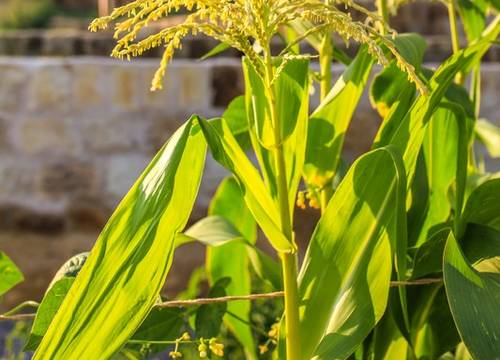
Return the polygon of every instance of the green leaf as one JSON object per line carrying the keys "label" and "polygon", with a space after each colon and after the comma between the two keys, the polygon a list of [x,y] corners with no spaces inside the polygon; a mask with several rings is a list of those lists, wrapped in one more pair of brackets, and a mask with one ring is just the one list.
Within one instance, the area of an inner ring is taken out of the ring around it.
{"label": "green leaf", "polygon": [[462,234],[467,224],[470,223],[480,224],[489,226],[497,230],[500,230],[500,178],[496,178],[487,181],[483,183],[472,192],[467,201],[461,220],[460,234]]}
{"label": "green leaf", "polygon": [[479,272],[472,267],[464,256],[454,236],[450,234],[445,248],[443,264],[445,286],[450,308],[458,330],[462,339],[473,358],[477,360],[495,359],[500,353],[500,318],[497,313],[500,308],[500,285],[498,272],[494,274],[483,272]]}
{"label": "green leaf", "polygon": [[[396,61],[392,61],[390,65],[382,70],[373,80],[370,90],[370,99],[372,106],[376,108],[382,117],[386,117],[389,112],[391,107],[399,100],[402,93],[408,88],[415,89],[415,85],[408,80],[408,75],[398,68]],[[426,42],[420,35],[411,33],[398,35],[394,40],[395,46],[403,57],[418,70],[422,62],[426,47]],[[413,98],[415,91],[414,89],[412,94],[407,97]]]}
{"label": "green leaf", "polygon": [[[226,277],[231,278],[231,282],[226,289],[227,295],[247,295],[251,293],[251,281],[249,269],[249,261],[246,244],[241,242],[232,242],[219,247],[208,247],[206,255],[206,266],[210,283],[214,284],[219,280]],[[234,177],[224,179],[219,187],[210,205],[209,214],[222,216],[242,234],[248,243],[254,244],[256,240],[256,223],[246,205],[240,188]],[[248,359],[256,359],[255,346],[250,326],[232,316],[226,315],[223,319],[243,346]],[[227,303],[227,310],[250,323],[250,314],[251,304],[247,301],[240,301]]]}
{"label": "green leaf", "polygon": [[[302,174],[302,170],[305,158],[307,125],[309,106],[309,61],[297,59],[290,60],[276,59],[275,70],[278,75],[273,82],[277,120],[280,125],[280,131],[285,163],[285,168],[289,194],[290,214],[293,214],[296,193]],[[278,171],[275,167],[275,160],[272,151],[276,144],[269,105],[269,93],[262,79],[247,59],[243,59],[243,66],[246,87],[245,96],[247,115],[249,123],[251,140],[266,184],[274,200],[277,201],[277,191],[275,175]],[[281,67],[283,61],[287,62]]]}
{"label": "green leaf", "polygon": [[452,350],[459,343],[460,338],[455,328],[452,316],[448,306],[445,292],[442,284],[437,285],[415,286],[408,290],[410,302],[409,307],[412,314],[411,329],[411,333],[414,353],[416,359],[437,359],[441,355],[448,351]]}
{"label": "green leaf", "polygon": [[198,189],[204,164],[206,145],[201,132],[196,125],[197,118],[193,117],[175,133],[155,157],[122,201],[103,230],[83,267],[53,320],[35,355],[35,359],[58,359],[89,358],[97,354],[104,359],[114,355],[134,333],[150,311],[157,299],[171,264],[176,233],[182,230],[188,220]]}
{"label": "green leaf", "polygon": [[259,173],[250,161],[236,141],[224,119],[216,119],[211,121],[201,120],[200,123],[214,158],[225,167],[234,174],[244,194],[246,204],[266,236],[275,248],[280,251],[287,251],[291,250],[293,246],[282,233],[279,226],[276,221],[279,221],[280,217],[276,204],[270,195]]}
{"label": "green leaf", "polygon": [[484,34],[481,40],[453,55],[439,67],[430,80],[428,86],[430,92],[429,96],[422,95],[417,98],[408,112],[402,113],[397,106],[392,109],[389,115],[384,121],[387,125],[382,126],[376,139],[375,147],[383,146],[389,144],[395,145],[403,155],[409,185],[413,178],[417,159],[425,134],[428,123],[434,112],[440,104],[455,76],[459,72],[463,72],[478,62],[491,45],[491,41],[497,37],[500,30],[499,19],[496,19]]}
{"label": "green leaf", "polygon": [[89,252],[83,252],[72,257],[63,264],[57,272],[53,278],[47,289],[49,289],[59,280],[65,277],[76,277],[82,268],[88,258]]}
{"label": "green leaf", "polygon": [[445,226],[440,228],[431,235],[429,236],[428,240],[416,249],[411,279],[416,279],[430,274],[439,273],[442,271],[442,256],[447,238],[452,228]]}
{"label": "green leaf", "polygon": [[178,338],[183,324],[184,324],[183,316],[183,310],[179,308],[164,308],[154,307],[132,337],[131,340],[148,341],[173,341]]}
{"label": "green leaf", "polygon": [[[457,219],[459,219],[465,191],[467,166],[467,155],[469,144],[467,132],[468,125],[465,113],[460,106],[454,103],[443,104],[436,110],[428,124],[423,143],[423,150],[427,171],[428,185],[430,190],[427,207],[415,246],[419,246],[428,240],[428,232],[436,225],[447,221],[453,208]],[[455,199],[455,205],[450,201],[449,193],[452,186],[458,190]]]}
{"label": "green leaf", "polygon": [[205,60],[209,58],[213,57],[221,53],[230,48],[230,45],[222,42],[218,44],[213,48],[201,57],[200,60]]}
{"label": "green leaf", "polygon": [[486,12],[488,4],[488,0],[457,0],[458,9],[460,14],[467,38],[471,41],[478,39],[481,35],[486,25]]}
{"label": "green leaf", "polygon": [[330,359],[343,359],[349,356],[364,339],[382,316],[385,310],[388,297],[392,266],[392,253],[397,251],[399,232],[394,224],[404,209],[404,194],[406,187],[403,164],[400,157],[393,148],[388,147],[373,151],[363,156],[355,162],[339,186],[318,224],[311,241],[299,276],[300,316],[300,332],[307,335],[301,339],[301,358]]}
{"label": "green leaf", "polygon": [[500,127],[490,122],[485,119],[479,119],[476,123],[476,134],[478,138],[484,145],[488,151],[489,155],[494,158],[500,158]]}
{"label": "green leaf", "polygon": [[0,297],[13,287],[24,280],[22,273],[12,261],[5,253],[0,251]]}
{"label": "green leaf", "polygon": [[63,277],[56,280],[46,293],[37,311],[35,319],[27,342],[24,348],[24,351],[32,351],[36,350],[47,330],[59,308],[76,278],[69,276],[71,277]]}
{"label": "green leaf", "polygon": [[249,149],[251,146],[251,141],[249,135],[249,126],[247,118],[245,103],[245,97],[242,95],[233,99],[228,106],[221,117],[225,119],[232,133],[237,140],[241,147],[245,150]]}
{"label": "green leaf", "polygon": [[477,270],[483,272],[500,273],[500,245],[500,231],[483,225],[473,224],[468,224],[466,231],[461,242],[463,251],[471,265]]}
{"label": "green leaf", "polygon": [[323,101],[310,117],[308,128],[308,137],[304,170],[304,176],[306,183],[322,188],[333,179],[338,166],[346,132],[364,89],[373,64],[373,59],[368,53],[366,47],[362,47],[355,59],[351,63]]}
{"label": "green leaf", "polygon": [[[226,312],[228,304],[224,302],[219,303],[204,304],[199,307],[196,313],[195,326],[197,336],[205,338],[217,337],[220,333],[220,329],[223,321],[223,318]],[[209,299],[210,298],[227,296],[226,289],[231,281],[231,279],[226,277],[218,280],[211,288],[208,295]]]}

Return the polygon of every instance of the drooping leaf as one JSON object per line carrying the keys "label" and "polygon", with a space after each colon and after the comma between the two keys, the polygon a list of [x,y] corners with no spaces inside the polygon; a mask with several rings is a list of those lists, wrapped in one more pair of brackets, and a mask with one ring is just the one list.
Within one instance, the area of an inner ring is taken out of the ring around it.
{"label": "drooping leaf", "polygon": [[[210,283],[214,284],[222,278],[229,277],[231,281],[226,289],[227,295],[247,295],[251,293],[251,280],[249,270],[249,261],[247,249],[247,244],[240,242],[233,242],[217,247],[207,247],[206,258],[206,266]],[[222,182],[212,200],[208,214],[221,216],[236,227],[248,243],[255,244],[256,238],[256,223],[246,205],[240,188],[234,177],[229,177]],[[248,359],[256,359],[255,346],[249,322],[251,304],[247,301],[227,303],[227,310],[247,322],[246,324],[232,316],[226,315],[223,319],[243,346]]]}
{"label": "drooping leaf", "polygon": [[[219,335],[224,316],[226,312],[228,303],[222,302],[220,303],[204,304],[199,307],[196,313],[195,326],[197,336],[205,338],[217,337]],[[226,277],[218,280],[211,288],[208,295],[209,298],[222,297],[227,295],[226,289],[232,279]]]}
{"label": "drooping leaf", "polygon": [[23,276],[21,272],[14,263],[5,253],[0,251],[0,297],[13,287],[24,280]]}
{"label": "drooping leaf", "polygon": [[498,272],[494,273],[479,272],[472,267],[464,256],[454,236],[450,234],[445,248],[443,264],[444,274],[444,281],[449,304],[456,325],[462,339],[468,350],[474,359],[478,360],[495,359],[500,353],[500,318],[497,313],[500,306],[500,280]]}
{"label": "drooping leaf", "polygon": [[[390,65],[382,70],[374,79],[370,88],[370,99],[372,106],[376,108],[381,116],[385,117],[388,113],[391,107],[399,100],[402,93],[408,88],[415,89],[415,85],[408,80],[408,75],[398,68],[395,60]],[[426,42],[419,34],[399,34],[394,40],[396,47],[405,60],[414,66],[417,71],[419,70],[426,47]]]}
{"label": "drooping leaf", "polygon": [[[400,156],[390,147],[368,153],[355,162],[339,186],[317,226],[308,249],[299,277],[300,315],[300,332],[307,335],[301,339],[301,358],[330,359],[343,359],[349,356],[364,339],[382,316],[385,310],[388,297],[392,266],[392,254],[396,249],[398,243],[395,219],[401,214],[399,209],[404,209],[404,198],[399,195],[405,192],[406,186],[403,166]],[[373,189],[383,189],[383,191],[373,191]]]}
{"label": "drooping leaf", "polygon": [[500,230],[500,178],[496,178],[487,181],[483,183],[472,192],[468,199],[463,212],[461,220],[460,235],[462,234],[467,224],[470,223],[480,224],[489,226],[497,230]]}
{"label": "drooping leaf", "polygon": [[245,202],[257,222],[269,240],[277,250],[284,251],[290,250],[293,246],[289,241],[282,233],[278,224],[280,217],[277,207],[260,176],[260,174],[250,161],[236,141],[224,119],[217,119],[210,121],[202,120],[200,123],[214,158],[225,167],[234,174],[244,194]]}
{"label": "drooping leaf", "polygon": [[199,184],[204,163],[206,146],[201,132],[196,125],[197,118],[193,117],[175,133],[155,157],[120,204],[99,237],[96,244],[53,320],[35,355],[34,359],[47,359],[89,358],[96,354],[105,359],[114,355],[134,333],[150,311],[156,301],[160,290],[163,285],[172,260],[175,234],[183,229],[193,206]]}
{"label": "drooping leaf", "polygon": [[229,45],[225,43],[221,42],[214,47],[200,58],[200,60],[205,60],[209,58],[213,57],[220,54],[221,53],[230,48],[230,45]]}
{"label": "drooping leaf", "polygon": [[27,343],[25,344],[24,351],[32,351],[36,350],[46,332],[54,317],[72,285],[75,279],[73,276],[65,276],[60,278],[50,286],[41,303],[37,311],[36,316]]}
{"label": "drooping leaf", "polygon": [[364,46],[353,61],[348,67],[320,105],[310,117],[308,128],[308,137],[304,170],[304,177],[306,182],[321,189],[333,179],[338,166],[343,145],[345,134],[352,119],[353,114],[358,104],[364,89],[374,61]]}
{"label": "drooping leaf", "polygon": [[395,107],[384,121],[387,125],[381,127],[376,139],[375,147],[391,144],[395,145],[403,155],[409,185],[413,177],[417,159],[429,120],[441,102],[455,76],[458,72],[467,70],[478,61],[491,45],[491,41],[497,37],[500,30],[499,19],[496,19],[484,33],[480,40],[452,56],[439,67],[430,80],[428,86],[430,92],[428,96],[422,95],[417,98],[408,112],[402,113]]}
{"label": "drooping leaf", "polygon": [[485,119],[479,119],[476,123],[476,133],[481,142],[482,142],[488,151],[489,155],[494,158],[500,158],[500,127],[490,122]]}

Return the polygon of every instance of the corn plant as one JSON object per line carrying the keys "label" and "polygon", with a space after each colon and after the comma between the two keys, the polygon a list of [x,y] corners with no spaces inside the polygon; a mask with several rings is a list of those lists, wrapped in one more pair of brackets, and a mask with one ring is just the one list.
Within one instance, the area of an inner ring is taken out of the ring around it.
{"label": "corn plant", "polygon": [[[38,309],[26,349],[35,351],[34,359],[107,359],[115,357],[135,358],[170,347],[171,358],[223,357],[225,353],[222,338],[232,339],[241,350],[238,356],[251,359],[266,356],[283,359],[466,359],[495,359],[500,353],[500,299],[498,255],[500,236],[500,183],[497,175],[485,172],[474,146],[476,140],[483,142],[494,157],[499,155],[498,128],[485,120],[479,120],[480,60],[500,33],[499,16],[487,23],[487,13],[498,10],[486,0],[474,8],[468,0],[449,3],[452,34],[457,35],[456,15],[461,16],[469,43],[462,50],[454,37],[454,54],[433,71],[422,64],[426,43],[418,34],[396,34],[388,25],[388,15],[400,2],[377,1],[378,12],[370,11],[351,1],[287,0],[246,0],[224,1],[198,0],[136,0],[91,23],[91,30],[101,30],[114,23],[117,43],[112,55],[119,58],[135,57],[154,47],[164,47],[164,55],[152,83],[152,90],[160,90],[168,64],[186,35],[202,33],[222,42],[213,52],[232,47],[241,51],[246,94],[235,99],[220,118],[208,119],[193,114],[164,145],[116,209],[90,253],[71,258],[57,274]],[[178,300],[166,301],[159,296],[177,247],[197,241],[207,246],[205,271],[211,287],[207,298],[187,299],[198,292],[191,289]],[[371,82],[370,99],[383,120],[371,150],[342,171],[343,139],[376,62],[384,66]],[[212,157],[232,174],[221,183],[212,201],[207,217],[186,228],[202,176],[207,147]],[[310,205],[322,211],[300,267],[293,222],[296,205],[303,207]],[[257,349],[255,325],[249,300],[275,301],[279,318],[264,335],[269,339]],[[142,28],[180,9],[189,11],[184,21],[141,39]],[[332,33],[361,44],[353,59],[332,44]],[[257,227],[272,246],[279,261],[256,247]],[[330,66],[334,58],[347,64],[344,72],[334,84]],[[311,112],[309,100],[314,81],[319,83],[321,104]],[[281,53],[271,53],[271,42],[278,37],[284,41]],[[301,53],[300,43],[309,42],[318,54]],[[473,80],[469,93],[462,83],[469,75]],[[364,15],[364,21],[353,21],[350,11]],[[310,63],[318,57],[320,66],[319,74]],[[284,308],[281,316],[279,297],[283,297]],[[255,287],[265,292],[251,294]]]}

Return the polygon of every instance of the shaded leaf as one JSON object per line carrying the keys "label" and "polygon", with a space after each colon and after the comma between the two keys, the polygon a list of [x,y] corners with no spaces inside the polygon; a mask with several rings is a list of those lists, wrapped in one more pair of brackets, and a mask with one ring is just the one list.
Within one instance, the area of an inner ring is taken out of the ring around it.
{"label": "shaded leaf", "polygon": [[[220,303],[204,304],[199,307],[196,313],[195,326],[196,332],[198,337],[208,338],[215,337],[219,335],[224,316],[227,309],[227,303],[222,302]],[[227,296],[226,289],[232,279],[228,278],[221,278],[210,289],[208,296],[210,298]]]}
{"label": "shaded leaf", "polygon": [[450,308],[458,330],[462,339],[473,358],[477,360],[496,358],[500,352],[500,318],[497,313],[500,308],[500,285],[498,273],[493,274],[476,271],[467,261],[453,235],[451,233],[445,246],[443,265],[445,286]]}
{"label": "shaded leaf", "polygon": [[32,351],[36,350],[47,330],[65,297],[73,284],[75,278],[71,276],[65,276],[55,281],[49,288],[38,308],[34,322],[27,343],[25,344],[24,351]]}

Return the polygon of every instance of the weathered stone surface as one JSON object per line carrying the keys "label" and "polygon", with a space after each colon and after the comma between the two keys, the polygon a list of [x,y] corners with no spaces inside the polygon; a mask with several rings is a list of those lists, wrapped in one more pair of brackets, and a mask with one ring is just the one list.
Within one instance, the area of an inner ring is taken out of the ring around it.
{"label": "weathered stone surface", "polygon": [[80,144],[77,137],[78,137],[64,121],[64,110],[63,114],[55,115],[48,117],[35,118],[34,116],[19,121],[13,132],[13,136],[16,148],[20,151],[25,153],[34,155],[41,154],[51,154],[72,155],[78,153],[80,149]]}
{"label": "weathered stone surface", "polygon": [[116,205],[121,198],[125,195],[150,161],[151,157],[145,155],[133,153],[122,154],[111,157],[107,159],[105,166],[107,170],[107,176],[104,190],[106,195],[110,197],[110,201]]}
{"label": "weathered stone surface", "polygon": [[37,112],[48,112],[53,108],[57,108],[59,112],[66,112],[71,109],[72,101],[71,92],[72,70],[70,65],[63,62],[57,66],[44,66],[44,64],[33,72],[29,82],[30,87],[28,101],[28,109]]}
{"label": "weathered stone surface", "polygon": [[64,214],[58,213],[44,212],[15,204],[5,204],[0,207],[0,228],[3,230],[31,231],[36,233],[47,234],[60,233],[64,229],[66,220]]}
{"label": "weathered stone surface", "polygon": [[2,64],[0,61],[0,73],[1,79],[0,86],[0,112],[7,112],[11,113],[20,111],[25,105],[22,101],[25,97],[26,90],[30,75],[30,70],[22,66],[18,66],[13,62],[9,62],[9,64]]}
{"label": "weathered stone surface", "polygon": [[40,180],[40,191],[54,197],[60,196],[73,197],[76,195],[82,195],[95,194],[100,184],[99,177],[94,165],[90,163],[73,159],[65,159],[52,162],[41,169]]}

